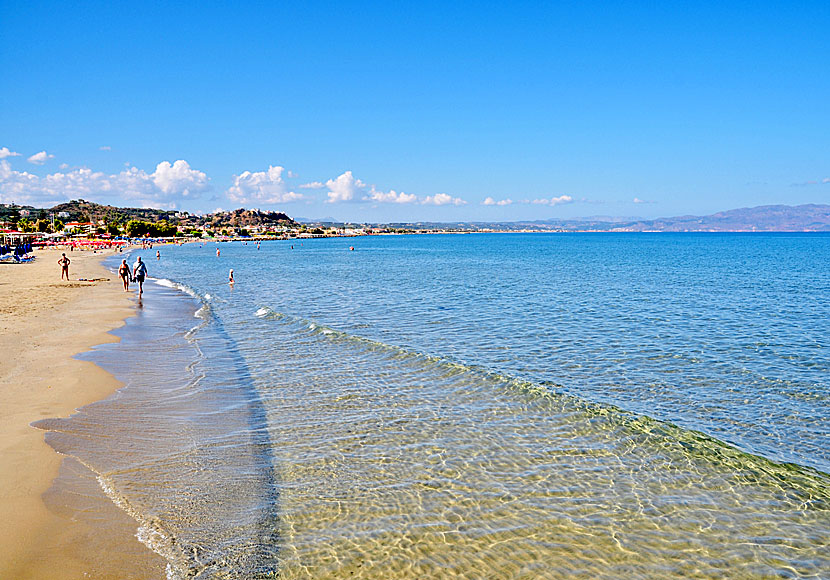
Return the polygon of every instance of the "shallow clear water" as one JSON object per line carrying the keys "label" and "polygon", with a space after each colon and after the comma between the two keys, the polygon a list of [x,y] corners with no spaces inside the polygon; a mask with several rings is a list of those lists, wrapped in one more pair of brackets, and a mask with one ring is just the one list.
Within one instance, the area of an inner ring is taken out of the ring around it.
{"label": "shallow clear water", "polygon": [[[92,468],[113,499],[139,521],[142,539],[168,559],[170,577],[401,578],[446,577],[830,577],[830,472],[828,384],[830,329],[830,235],[587,235],[382,236],[378,237],[235,244],[190,245],[144,252],[152,276],[174,281],[196,298],[186,298],[169,282],[148,285],[140,315],[120,331],[122,343],[101,347],[89,355],[129,384],[117,397],[88,407],[70,420],[44,423],[51,444]],[[235,287],[226,285],[228,269],[234,267]]]}

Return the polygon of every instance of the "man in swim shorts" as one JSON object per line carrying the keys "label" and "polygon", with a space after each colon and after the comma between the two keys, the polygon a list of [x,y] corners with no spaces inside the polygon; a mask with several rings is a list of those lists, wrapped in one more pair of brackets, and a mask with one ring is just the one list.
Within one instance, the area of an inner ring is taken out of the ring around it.
{"label": "man in swim shorts", "polygon": [[140,255],[137,260],[133,268],[133,275],[139,284],[139,296],[143,295],[143,282],[147,273],[146,263],[142,262]]}

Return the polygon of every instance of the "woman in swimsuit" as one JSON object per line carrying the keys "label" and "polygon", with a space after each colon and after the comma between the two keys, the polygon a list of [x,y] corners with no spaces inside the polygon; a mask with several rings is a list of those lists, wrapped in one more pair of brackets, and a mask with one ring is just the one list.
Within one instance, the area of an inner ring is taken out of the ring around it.
{"label": "woman in swimsuit", "polygon": [[119,275],[122,279],[125,291],[129,291],[130,275],[130,268],[127,263],[126,259],[123,259],[118,271]]}

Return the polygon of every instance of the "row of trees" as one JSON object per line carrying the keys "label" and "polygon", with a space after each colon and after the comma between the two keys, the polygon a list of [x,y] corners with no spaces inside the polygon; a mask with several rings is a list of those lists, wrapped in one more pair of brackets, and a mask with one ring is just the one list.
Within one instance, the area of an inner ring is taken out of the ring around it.
{"label": "row of trees", "polygon": [[64,228],[64,224],[59,220],[55,220],[54,225],[48,219],[39,219],[34,222],[24,217],[17,220],[16,226],[18,230],[25,233],[34,232],[46,232],[51,233],[56,231],[60,231]]}
{"label": "row of trees", "polygon": [[165,219],[158,222],[149,222],[138,220],[131,220],[126,223],[125,230],[126,234],[130,237],[175,237],[177,234],[177,226],[169,223]]}
{"label": "row of trees", "polygon": [[[173,237],[177,235],[177,227],[164,220],[155,223],[138,220],[130,220],[122,230],[118,223],[112,222],[103,227],[98,227],[95,233],[102,234],[106,233],[115,236],[125,233],[131,237]],[[40,219],[33,221],[25,217],[17,219],[16,228],[24,233],[39,232],[46,232],[50,233],[62,231],[65,224],[59,220],[55,220],[53,224],[50,220]]]}

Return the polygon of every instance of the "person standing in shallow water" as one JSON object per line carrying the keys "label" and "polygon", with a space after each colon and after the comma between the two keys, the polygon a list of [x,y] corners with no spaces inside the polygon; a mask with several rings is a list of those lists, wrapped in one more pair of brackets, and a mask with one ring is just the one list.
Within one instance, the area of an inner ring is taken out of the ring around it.
{"label": "person standing in shallow water", "polygon": [[143,295],[143,282],[147,273],[146,264],[142,261],[139,255],[133,269],[133,275],[135,279],[139,284],[139,296]]}
{"label": "person standing in shallow water", "polygon": [[68,282],[69,278],[69,268],[70,260],[66,257],[65,253],[62,253],[62,258],[58,260],[58,263],[61,267],[61,278],[63,281],[64,277]]}
{"label": "person standing in shallow water", "polygon": [[125,291],[129,291],[130,275],[130,269],[127,263],[126,259],[123,259],[118,271],[120,277],[121,277]]}

